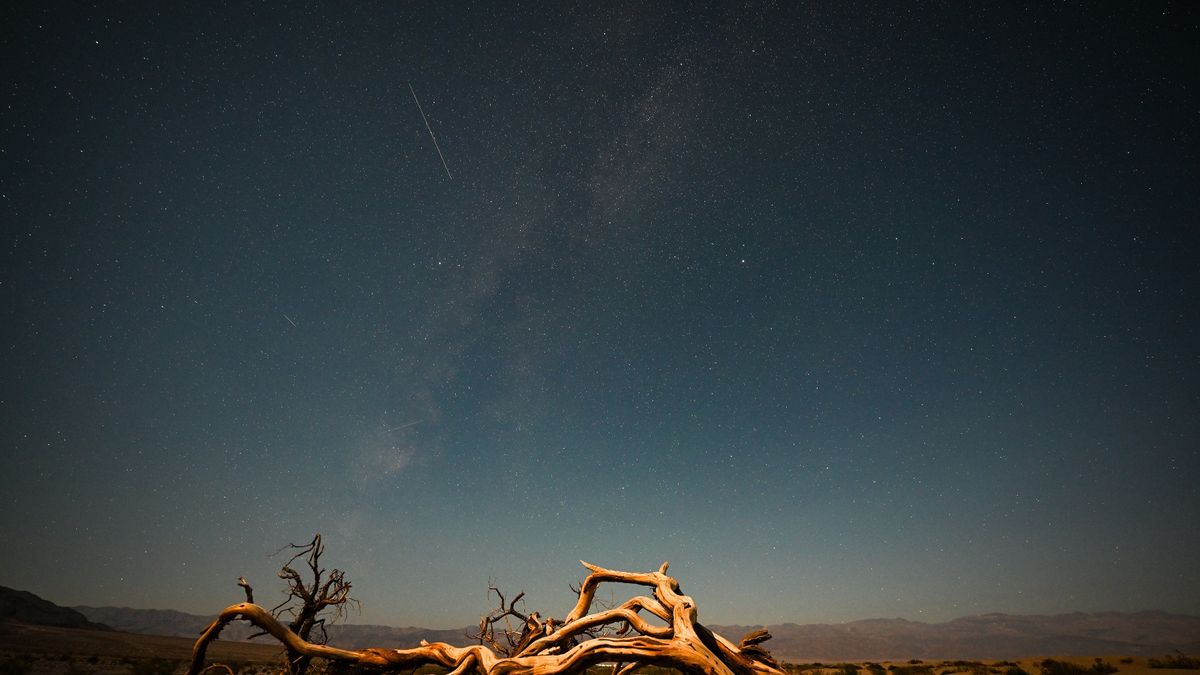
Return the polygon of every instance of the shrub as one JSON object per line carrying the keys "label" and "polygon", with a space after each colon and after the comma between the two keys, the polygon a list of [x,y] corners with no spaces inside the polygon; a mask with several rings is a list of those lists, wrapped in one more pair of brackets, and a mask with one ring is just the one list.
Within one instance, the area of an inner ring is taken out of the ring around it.
{"label": "shrub", "polygon": [[1089,669],[1076,664],[1049,659],[1045,659],[1041,664],[1041,675],[1109,675],[1118,671],[1117,668],[1097,657],[1094,663]]}
{"label": "shrub", "polygon": [[12,655],[0,661],[0,675],[25,675],[31,671],[33,666],[32,659],[27,655]]}
{"label": "shrub", "polygon": [[1166,656],[1162,659],[1153,658],[1149,659],[1148,664],[1150,668],[1189,669],[1200,669],[1200,659],[1186,656],[1181,652],[1176,652],[1175,654]]}
{"label": "shrub", "polygon": [[130,675],[173,675],[176,668],[175,662],[164,658],[152,658],[148,659],[142,659],[133,663],[130,667]]}

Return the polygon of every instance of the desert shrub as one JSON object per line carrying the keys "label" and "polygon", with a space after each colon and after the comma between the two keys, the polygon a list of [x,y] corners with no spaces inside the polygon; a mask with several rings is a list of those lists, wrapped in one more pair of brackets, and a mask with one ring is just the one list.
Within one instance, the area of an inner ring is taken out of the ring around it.
{"label": "desert shrub", "polygon": [[130,666],[130,675],[173,675],[176,668],[176,662],[163,658],[151,658],[149,659],[142,659],[135,662]]}
{"label": "desert shrub", "polygon": [[874,675],[881,675],[886,672],[883,666],[877,663],[867,663],[865,667],[869,671]]}
{"label": "desert shrub", "polygon": [[1042,675],[1083,675],[1085,671],[1082,667],[1076,665],[1047,658],[1041,662],[1040,666]]}
{"label": "desert shrub", "polygon": [[1120,664],[1127,665],[1132,664],[1135,660],[1131,657],[1122,657],[1119,661]]}
{"label": "desert shrub", "polygon": [[1166,656],[1161,659],[1153,658],[1149,659],[1148,664],[1150,668],[1189,669],[1200,669],[1200,659],[1193,657],[1189,657],[1180,652],[1176,652],[1175,654]]}
{"label": "desert shrub", "polygon": [[33,659],[26,655],[13,655],[0,660],[0,675],[25,675],[31,671],[33,666]]}
{"label": "desert shrub", "polygon": [[1097,657],[1092,667],[1084,667],[1076,664],[1049,659],[1045,659],[1041,664],[1041,675],[1109,675],[1118,671],[1117,668]]}
{"label": "desert shrub", "polygon": [[858,665],[848,663],[846,664],[841,664],[838,671],[838,675],[857,675],[861,669]]}
{"label": "desert shrub", "polygon": [[32,670],[34,663],[34,659],[30,656],[26,654],[16,654],[0,660],[0,675],[24,675],[28,673]]}
{"label": "desert shrub", "polygon": [[1014,664],[1015,665],[1010,666],[1004,671],[1004,675],[1030,675],[1027,671],[1020,667]]}
{"label": "desert shrub", "polygon": [[14,654],[4,659],[0,659],[0,675],[24,675],[32,670],[35,664],[37,657],[31,654]]}
{"label": "desert shrub", "polygon": [[932,667],[927,665],[908,665],[906,666],[894,666],[890,669],[893,675],[933,675]]}

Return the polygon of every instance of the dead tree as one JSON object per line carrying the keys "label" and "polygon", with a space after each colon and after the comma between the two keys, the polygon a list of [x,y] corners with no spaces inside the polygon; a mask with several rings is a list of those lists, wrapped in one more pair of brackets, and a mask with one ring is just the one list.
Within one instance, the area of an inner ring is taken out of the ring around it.
{"label": "dead tree", "polygon": [[[520,595],[507,605],[498,590],[500,609],[484,617],[480,625],[480,644],[458,647],[445,643],[426,643],[411,649],[375,648],[348,650],[306,641],[263,607],[250,603],[235,604],[222,611],[195,643],[188,675],[199,675],[204,668],[206,648],[229,622],[244,618],[282,642],[290,653],[397,673],[430,664],[450,669],[450,675],[563,675],[581,673],[596,663],[617,663],[613,675],[628,675],[642,666],[656,665],[676,668],[690,675],[785,675],[780,667],[760,644],[771,636],[765,631],[753,631],[736,644],[714,633],[697,621],[697,606],[691,597],[683,594],[677,580],[667,575],[668,562],[653,572],[627,572],[606,569],[584,562],[589,574],[579,586],[576,605],[562,621],[542,620],[536,612],[525,614],[515,609]],[[620,604],[591,612],[597,590],[602,583],[635,584],[653,589],[649,596],[636,596]],[[508,616],[523,622],[520,631],[502,634],[502,643],[493,632],[497,621]],[[611,626],[619,626],[618,632],[589,637]],[[650,618],[660,619],[666,625],[655,625]]]}
{"label": "dead tree", "polygon": [[[270,611],[270,616],[278,622],[282,618],[291,617],[286,629],[306,643],[322,645],[329,641],[325,628],[327,618],[320,615],[329,610],[333,611],[332,621],[336,621],[344,616],[346,605],[358,603],[349,597],[351,586],[343,571],[336,569],[328,571],[321,567],[320,557],[325,550],[319,533],[307,544],[290,544],[282,550],[292,549],[294,553],[277,575],[287,583],[287,597]],[[292,675],[305,675],[314,656],[285,643],[288,673]],[[253,603],[253,590],[244,578],[239,578],[239,585],[246,591],[248,605]],[[307,574],[296,571],[292,566],[302,558]],[[272,633],[266,626],[251,620],[264,631],[256,636]],[[315,629],[319,629],[319,636],[313,637]]]}
{"label": "dead tree", "polygon": [[[478,630],[473,636],[481,646],[486,642],[498,654],[508,657],[518,654],[528,643],[541,635],[540,631],[543,625],[539,620],[537,611],[527,615],[516,609],[516,605],[524,599],[524,592],[518,594],[506,605],[505,595],[493,583],[489,583],[489,595],[496,594],[499,605],[497,609],[481,618]],[[503,622],[499,638],[496,634],[496,626]],[[520,629],[513,628],[513,618],[520,622]]]}

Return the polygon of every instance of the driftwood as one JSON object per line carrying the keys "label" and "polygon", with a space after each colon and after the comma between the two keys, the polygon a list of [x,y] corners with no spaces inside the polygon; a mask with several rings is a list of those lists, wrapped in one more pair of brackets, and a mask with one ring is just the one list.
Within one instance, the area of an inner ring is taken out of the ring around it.
{"label": "driftwood", "polygon": [[[613,675],[627,675],[641,666],[654,665],[672,667],[692,675],[785,675],[761,644],[771,636],[765,630],[754,631],[735,644],[697,623],[697,609],[692,597],[682,594],[678,581],[667,575],[666,561],[656,572],[639,573],[610,570],[583,562],[590,573],[579,587],[577,604],[562,621],[514,612],[515,600],[506,607],[501,595],[501,612],[512,612],[523,622],[520,639],[498,650],[482,644],[458,647],[445,643],[426,643],[411,649],[372,648],[352,651],[305,641],[263,607],[248,602],[228,606],[202,633],[195,644],[188,675],[199,675],[204,669],[206,649],[228,623],[246,619],[284,644],[290,654],[373,668],[383,672],[407,671],[430,664],[450,669],[452,675],[561,675],[579,673],[598,663],[614,663]],[[590,613],[598,586],[607,582],[639,585],[653,589],[651,596],[636,596],[617,606]],[[595,631],[611,625],[620,627],[616,634],[600,634]],[[666,626],[653,624],[642,612],[665,622]],[[490,626],[488,615],[481,624],[481,633]]]}

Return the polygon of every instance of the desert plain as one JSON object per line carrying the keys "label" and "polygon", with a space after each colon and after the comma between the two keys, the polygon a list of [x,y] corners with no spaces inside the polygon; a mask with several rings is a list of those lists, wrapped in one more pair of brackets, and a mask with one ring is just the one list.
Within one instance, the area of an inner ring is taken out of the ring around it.
{"label": "desert plain", "polygon": [[[145,635],[113,631],[102,631],[0,622],[0,675],[177,675],[185,671],[194,640],[183,637]],[[1163,658],[1114,654],[1084,655],[1031,655],[1025,658],[1004,660],[921,659],[884,661],[784,663],[785,670],[794,675],[1022,675],[1099,675],[1106,672],[1121,675],[1195,675],[1197,662],[1193,659],[1178,662],[1192,668],[1161,667]],[[276,644],[218,640],[209,647],[209,663],[226,665],[234,673],[241,675],[267,675],[280,673],[282,649]],[[668,675],[676,671],[648,666],[640,672],[650,675]],[[609,675],[612,670],[604,666],[593,666],[587,675]],[[443,673],[442,669],[426,667],[418,675]],[[318,661],[317,673],[333,672]]]}

